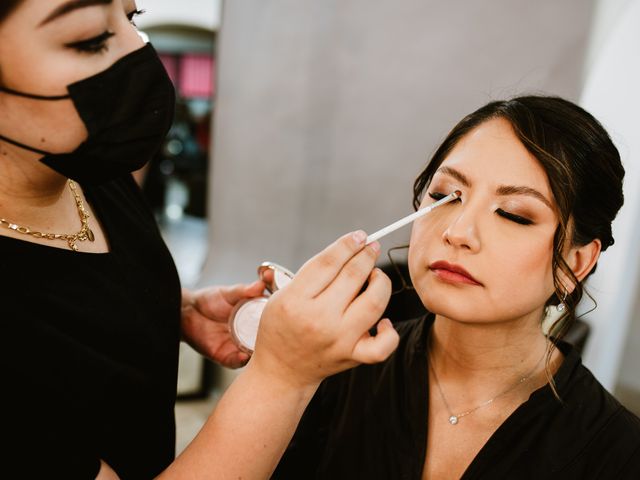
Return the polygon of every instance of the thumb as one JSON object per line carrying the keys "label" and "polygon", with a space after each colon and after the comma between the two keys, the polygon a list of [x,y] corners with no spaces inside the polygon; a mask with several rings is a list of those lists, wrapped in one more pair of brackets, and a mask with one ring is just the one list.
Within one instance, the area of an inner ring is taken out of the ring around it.
{"label": "thumb", "polygon": [[399,336],[391,323],[388,319],[383,319],[377,324],[377,336],[365,335],[357,342],[353,351],[353,359],[358,362],[368,364],[381,362],[387,358],[397,348],[399,341]]}
{"label": "thumb", "polygon": [[239,284],[228,287],[222,287],[220,290],[221,295],[227,303],[234,305],[241,300],[245,298],[249,298],[261,296],[265,288],[264,284],[260,279],[250,284]]}

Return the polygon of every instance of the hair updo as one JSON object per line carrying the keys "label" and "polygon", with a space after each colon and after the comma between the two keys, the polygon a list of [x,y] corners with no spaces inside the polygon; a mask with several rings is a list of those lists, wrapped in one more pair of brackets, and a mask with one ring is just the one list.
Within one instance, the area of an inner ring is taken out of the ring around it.
{"label": "hair updo", "polygon": [[4,21],[8,16],[23,0],[2,0],[0,3],[0,23]]}
{"label": "hair updo", "polygon": [[[575,321],[575,309],[583,295],[583,288],[563,258],[562,252],[568,238],[573,246],[583,246],[595,239],[600,239],[603,251],[614,243],[611,225],[623,203],[622,183],[625,172],[617,149],[601,124],[588,112],[571,102],[557,97],[543,96],[523,96],[508,100],[491,102],[465,117],[454,127],[434,154],[430,162],[414,183],[413,207],[418,208],[425,191],[438,167],[461,138],[484,122],[494,118],[502,118],[510,123],[516,135],[525,147],[540,163],[546,172],[559,218],[559,223],[554,236],[552,265],[555,292],[547,301],[547,305],[564,302],[568,312],[557,329],[553,329],[555,338],[561,338]],[[573,292],[567,295],[558,275],[561,270],[576,286]]]}

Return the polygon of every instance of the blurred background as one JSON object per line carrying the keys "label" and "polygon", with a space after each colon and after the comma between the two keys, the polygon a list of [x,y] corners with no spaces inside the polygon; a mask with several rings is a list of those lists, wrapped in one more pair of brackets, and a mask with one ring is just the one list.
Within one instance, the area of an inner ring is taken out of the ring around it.
{"label": "blurred background", "polygon": [[[603,384],[631,409],[640,414],[640,208],[640,129],[635,115],[640,108],[640,0],[486,0],[482,2],[419,0],[153,0],[139,0],[138,6],[148,11],[136,21],[158,50],[179,94],[176,120],[160,156],[137,176],[157,214],[185,287],[253,281],[261,261],[272,260],[295,271],[308,258],[341,234],[358,228],[373,231],[411,212],[412,182],[439,143],[461,117],[489,101],[526,93],[556,94],[581,104],[604,124],[620,150],[626,170],[625,204],[614,225],[615,246],[604,254],[588,287],[599,307],[583,317],[587,328],[583,359]],[[179,380],[178,451],[191,439],[235,373],[214,367],[183,345]],[[383,241],[383,249],[407,243],[410,229],[406,227]],[[587,300],[581,309],[585,312],[593,307]]]}

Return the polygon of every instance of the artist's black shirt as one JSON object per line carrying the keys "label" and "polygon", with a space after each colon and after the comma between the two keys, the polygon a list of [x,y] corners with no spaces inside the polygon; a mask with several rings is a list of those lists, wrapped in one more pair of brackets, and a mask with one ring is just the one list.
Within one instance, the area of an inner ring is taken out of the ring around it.
{"label": "artist's black shirt", "polygon": [[[383,364],[361,366],[328,379],[321,386],[305,413],[294,438],[272,478],[279,479],[421,479],[426,454],[428,415],[428,372],[426,338],[433,321],[433,314],[423,318],[399,323],[397,327],[401,338],[397,351]],[[581,363],[578,353],[568,344],[560,343],[565,358],[555,377],[558,391],[565,404],[559,403],[548,385],[537,390],[494,433],[463,474],[464,479],[640,479],[640,420],[617,402]]]}
{"label": "artist's black shirt", "polygon": [[180,287],[174,264],[161,238],[153,217],[133,179],[129,176],[98,187],[84,187],[85,193],[103,226],[112,250],[105,254],[76,253],[72,251],[0,236],[0,256],[2,264],[2,287],[0,291],[0,315],[2,330],[2,436],[4,440],[0,463],[3,478],[38,479],[94,479],[98,472],[100,458],[108,463],[123,480],[153,478],[174,459],[175,431],[174,412],[179,341]]}

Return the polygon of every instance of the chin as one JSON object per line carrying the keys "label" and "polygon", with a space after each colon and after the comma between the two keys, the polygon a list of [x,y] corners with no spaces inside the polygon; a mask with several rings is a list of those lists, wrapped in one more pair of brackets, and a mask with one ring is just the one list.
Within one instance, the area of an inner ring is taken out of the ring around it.
{"label": "chin", "polygon": [[476,304],[478,303],[462,299],[457,295],[451,295],[450,292],[439,292],[440,289],[430,289],[428,295],[417,291],[424,306],[429,312],[451,319],[466,323],[478,323],[482,322],[482,318],[478,316],[479,312],[487,311]]}

